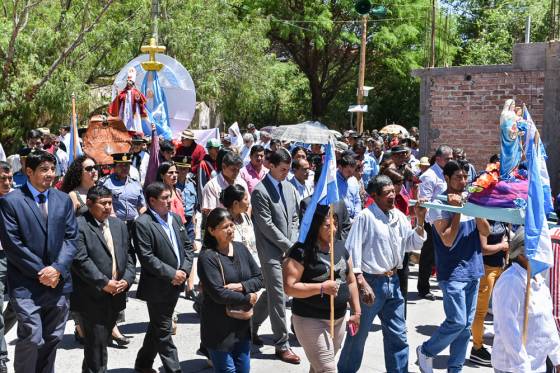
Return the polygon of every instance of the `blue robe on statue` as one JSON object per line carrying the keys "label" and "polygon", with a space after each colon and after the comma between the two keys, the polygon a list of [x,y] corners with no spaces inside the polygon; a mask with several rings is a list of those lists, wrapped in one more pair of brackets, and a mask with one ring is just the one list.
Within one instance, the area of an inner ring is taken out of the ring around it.
{"label": "blue robe on statue", "polygon": [[500,125],[501,142],[500,163],[500,177],[505,179],[509,178],[514,170],[520,164],[522,152],[520,140],[517,134],[518,133],[515,118],[514,116],[508,116]]}

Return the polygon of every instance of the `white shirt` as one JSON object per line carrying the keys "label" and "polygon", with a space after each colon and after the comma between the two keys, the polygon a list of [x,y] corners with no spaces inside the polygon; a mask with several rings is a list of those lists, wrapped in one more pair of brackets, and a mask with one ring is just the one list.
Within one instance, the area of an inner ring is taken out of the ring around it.
{"label": "white shirt", "polygon": [[[213,177],[204,187],[202,191],[201,205],[201,209],[207,209],[211,210],[217,207],[223,207],[220,201],[220,193],[230,185],[223,176],[221,171],[217,176]],[[248,191],[248,187],[245,181],[244,181],[239,174],[233,183],[243,186],[247,192]]]}
{"label": "white shirt", "polygon": [[345,245],[352,259],[354,272],[359,273],[364,272],[370,274],[381,274],[396,268],[402,268],[405,252],[420,249],[426,239],[426,232],[422,237],[411,227],[410,223],[404,214],[396,208],[389,211],[389,217],[374,203],[358,214],[351,228]]}
{"label": "white shirt", "polygon": [[180,264],[179,247],[176,235],[173,229],[173,217],[171,213],[167,213],[167,221],[161,218],[161,217],[158,213],[151,209],[150,209],[152,213],[156,218],[158,222],[162,227],[166,233],[172,245],[175,255],[177,259],[177,268],[179,268]]}
{"label": "white shirt", "polygon": [[[443,173],[443,169],[435,162],[429,169],[420,176],[420,183],[418,187],[418,198],[425,198],[431,201],[435,200],[437,196],[446,191],[447,189],[447,185]],[[427,216],[425,221],[431,224],[433,221]]]}
{"label": "white shirt", "polygon": [[493,291],[492,302],[493,318],[495,334],[492,353],[492,365],[495,369],[515,373],[533,373],[546,371],[546,358],[549,356],[554,366],[560,365],[560,340],[552,314],[552,302],[549,290],[540,274],[531,280],[531,289],[526,347],[522,343],[522,333],[524,320],[526,280],[527,275],[526,270],[515,262],[511,267],[502,274],[498,280]]}
{"label": "white shirt", "polygon": [[294,176],[290,181],[295,188],[297,193],[298,199],[298,204],[305,198],[313,194],[314,186],[308,182],[308,180],[305,181],[304,184],[300,183],[298,179]]}

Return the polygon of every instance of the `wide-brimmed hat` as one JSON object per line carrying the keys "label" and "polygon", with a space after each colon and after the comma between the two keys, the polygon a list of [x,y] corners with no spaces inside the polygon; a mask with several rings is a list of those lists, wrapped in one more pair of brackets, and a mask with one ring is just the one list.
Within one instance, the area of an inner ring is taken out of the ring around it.
{"label": "wide-brimmed hat", "polygon": [[195,140],[195,136],[193,131],[188,129],[185,129],[181,134],[181,139],[186,139]]}
{"label": "wide-brimmed hat", "polygon": [[147,140],[140,135],[136,134],[132,136],[131,141],[132,144],[143,144],[147,143]]}
{"label": "wide-brimmed hat", "polygon": [[422,166],[430,166],[429,158],[425,156],[424,156],[419,159],[419,165]]}

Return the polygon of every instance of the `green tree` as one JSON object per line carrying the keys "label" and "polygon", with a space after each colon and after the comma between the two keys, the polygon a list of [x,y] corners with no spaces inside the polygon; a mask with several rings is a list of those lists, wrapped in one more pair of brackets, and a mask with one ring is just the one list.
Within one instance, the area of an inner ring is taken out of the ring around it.
{"label": "green tree", "polygon": [[546,41],[548,32],[550,2],[538,0],[460,0],[456,1],[449,1],[448,5],[458,17],[459,26],[458,31],[462,41],[461,50],[456,57],[456,64],[463,65],[476,65],[512,63],[512,49],[514,44],[524,42],[525,24],[527,16],[531,16],[532,22],[532,41]]}

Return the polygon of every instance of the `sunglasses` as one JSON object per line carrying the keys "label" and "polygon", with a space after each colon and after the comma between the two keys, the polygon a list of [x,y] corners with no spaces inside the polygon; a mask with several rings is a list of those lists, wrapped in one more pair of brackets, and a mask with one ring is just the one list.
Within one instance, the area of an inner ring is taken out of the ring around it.
{"label": "sunglasses", "polygon": [[84,170],[87,172],[97,171],[98,170],[94,167],[96,166],[86,166],[88,167],[84,167]]}

